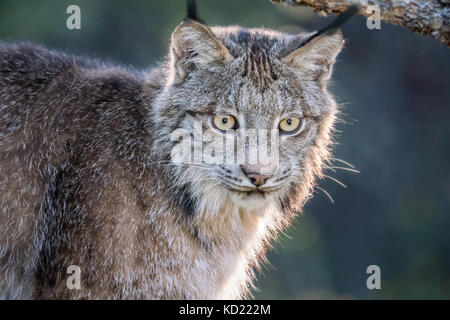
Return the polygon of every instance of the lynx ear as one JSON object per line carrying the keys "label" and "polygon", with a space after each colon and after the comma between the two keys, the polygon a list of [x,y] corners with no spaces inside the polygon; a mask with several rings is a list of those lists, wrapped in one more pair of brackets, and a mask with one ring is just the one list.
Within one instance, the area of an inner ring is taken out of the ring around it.
{"label": "lynx ear", "polygon": [[336,57],[342,48],[344,42],[341,30],[337,30],[332,34],[326,33],[316,37],[306,43],[297,49],[283,57],[282,60],[292,66],[300,70],[303,74],[303,76],[310,77],[315,80],[319,80],[322,85],[325,85],[330,76]]}
{"label": "lynx ear", "polygon": [[173,82],[178,83],[182,82],[186,76],[188,72],[194,68],[205,69],[216,63],[224,62],[228,62],[233,59],[223,44],[213,33],[210,28],[198,22],[191,20],[187,20],[180,23],[172,34],[171,41],[171,50],[170,54],[171,58],[171,66],[173,74]]}

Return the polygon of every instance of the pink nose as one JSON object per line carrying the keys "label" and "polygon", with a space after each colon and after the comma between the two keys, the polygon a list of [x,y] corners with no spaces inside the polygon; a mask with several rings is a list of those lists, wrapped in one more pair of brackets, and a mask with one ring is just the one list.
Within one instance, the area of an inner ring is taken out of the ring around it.
{"label": "pink nose", "polygon": [[241,168],[244,174],[248,177],[252,184],[258,187],[266,183],[267,180],[271,177],[272,177],[272,174],[267,173],[263,174],[259,172],[263,171],[263,167],[262,166],[252,165],[241,165]]}
{"label": "pink nose", "polygon": [[258,187],[266,183],[266,181],[272,176],[270,175],[265,175],[253,172],[249,172],[251,173],[246,173],[247,177],[250,179],[251,183]]}

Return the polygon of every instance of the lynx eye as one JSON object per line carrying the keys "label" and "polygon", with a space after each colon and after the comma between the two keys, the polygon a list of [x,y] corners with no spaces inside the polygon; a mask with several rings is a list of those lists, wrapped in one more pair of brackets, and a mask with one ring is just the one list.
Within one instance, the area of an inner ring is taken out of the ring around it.
{"label": "lynx eye", "polygon": [[215,127],[220,130],[223,131],[234,129],[235,129],[236,125],[236,120],[233,116],[229,115],[222,116],[218,115],[219,116],[214,116],[213,121],[214,127]]}
{"label": "lynx eye", "polygon": [[301,127],[303,120],[298,118],[293,117],[291,118],[286,118],[281,120],[279,124],[279,129],[282,133],[291,134],[292,134],[298,131]]}

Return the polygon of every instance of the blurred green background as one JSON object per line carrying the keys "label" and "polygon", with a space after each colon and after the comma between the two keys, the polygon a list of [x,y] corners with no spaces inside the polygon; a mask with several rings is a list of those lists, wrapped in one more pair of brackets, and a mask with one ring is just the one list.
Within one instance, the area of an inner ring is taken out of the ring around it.
{"label": "blurred green background", "polygon": [[[328,179],[320,182],[319,186],[327,190],[335,200],[333,205],[324,193],[317,192],[293,226],[269,254],[270,264],[259,277],[254,298],[296,299],[320,298],[393,299],[450,298],[450,50],[435,40],[414,34],[401,27],[382,24],[381,30],[369,30],[363,17],[357,16],[342,29],[348,42],[336,65],[331,90],[342,105],[344,121],[340,123],[335,156],[355,164],[360,174],[339,170],[327,173],[347,184],[347,190]],[[185,15],[185,1],[51,0],[32,1],[0,0],[0,39],[10,41],[27,40],[78,54],[93,56],[140,68],[148,68],[162,59],[167,50],[170,33]],[[200,16],[211,25],[226,25],[237,24],[249,27],[264,27],[293,32],[303,29],[311,32],[334,19],[319,17],[311,9],[274,4],[266,0],[198,0]],[[67,30],[66,25],[66,9],[72,3],[81,7],[81,30]],[[381,267],[381,290],[368,290],[366,286],[366,267],[373,264]]]}

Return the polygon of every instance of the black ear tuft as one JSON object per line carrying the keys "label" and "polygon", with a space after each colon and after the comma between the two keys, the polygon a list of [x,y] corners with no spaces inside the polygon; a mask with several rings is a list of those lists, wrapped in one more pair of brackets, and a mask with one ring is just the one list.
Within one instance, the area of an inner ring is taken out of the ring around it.
{"label": "black ear tuft", "polygon": [[204,24],[204,20],[203,22],[197,15],[197,5],[195,0],[187,0],[187,13],[186,20],[191,20],[199,22]]}
{"label": "black ear tuft", "polygon": [[332,23],[325,27],[320,30],[316,33],[310,38],[305,42],[307,42],[326,33],[331,33],[329,34],[336,32],[344,23],[348,21],[348,19],[357,14],[359,10],[358,6],[354,5],[352,5],[345,11],[336,18]]}

